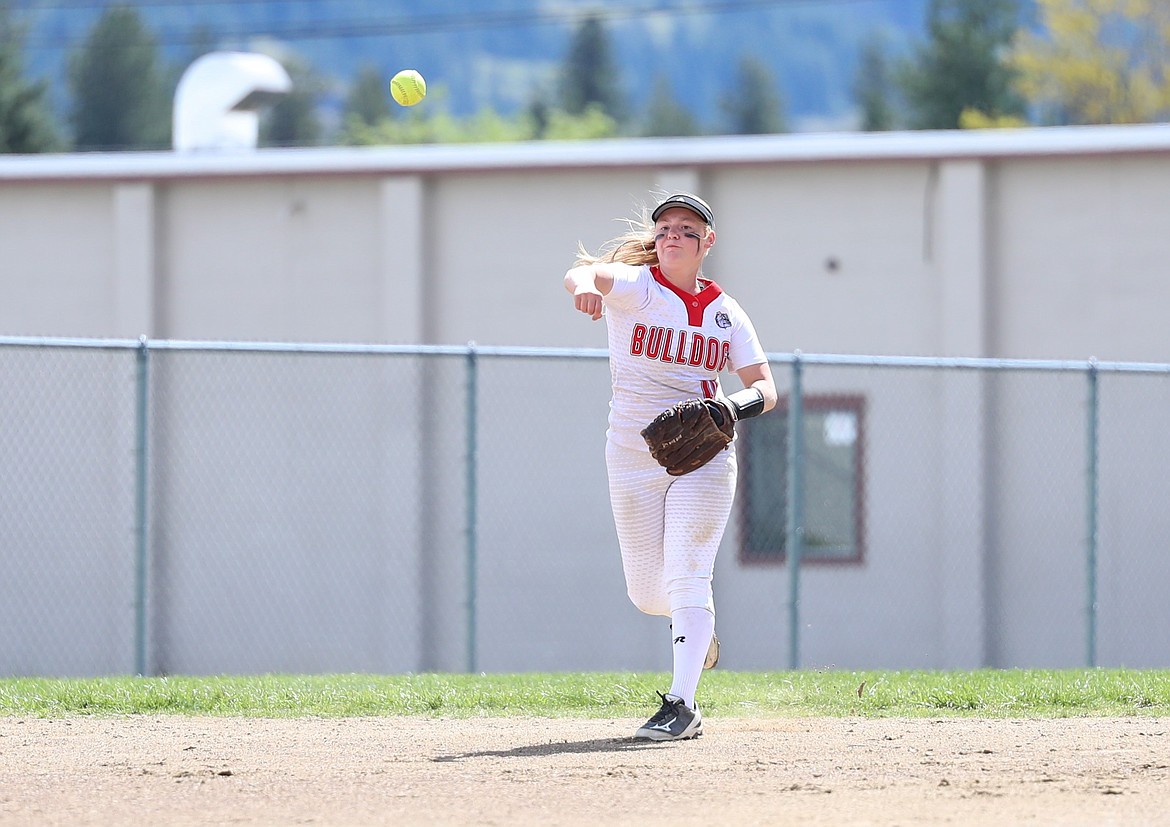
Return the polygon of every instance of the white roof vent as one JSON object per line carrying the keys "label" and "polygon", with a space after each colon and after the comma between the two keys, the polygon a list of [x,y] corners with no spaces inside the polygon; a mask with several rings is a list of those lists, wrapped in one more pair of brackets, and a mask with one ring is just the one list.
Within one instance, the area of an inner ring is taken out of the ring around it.
{"label": "white roof vent", "polygon": [[199,57],[185,70],[176,89],[173,111],[173,147],[177,151],[252,149],[258,145],[259,110],[273,104],[291,90],[292,82],[286,70],[274,58],[260,54],[236,52],[213,52]]}

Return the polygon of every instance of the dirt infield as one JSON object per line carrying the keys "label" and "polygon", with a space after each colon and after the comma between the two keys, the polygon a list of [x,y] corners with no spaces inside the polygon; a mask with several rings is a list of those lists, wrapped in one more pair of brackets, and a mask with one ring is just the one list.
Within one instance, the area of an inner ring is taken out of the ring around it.
{"label": "dirt infield", "polygon": [[400,718],[274,720],[164,717],[38,719],[0,718],[0,824],[456,825],[671,825],[754,824],[849,825],[973,824],[1170,824],[1170,718],[1024,720],[904,719],[710,719],[702,739],[672,744],[637,743],[627,736],[641,721],[487,718],[467,720]]}

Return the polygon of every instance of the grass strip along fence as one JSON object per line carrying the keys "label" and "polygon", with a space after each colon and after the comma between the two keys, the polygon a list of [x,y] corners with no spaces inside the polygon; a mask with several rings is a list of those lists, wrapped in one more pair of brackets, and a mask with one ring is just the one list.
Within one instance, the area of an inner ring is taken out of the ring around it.
{"label": "grass strip along fence", "polygon": [[[0,678],[0,715],[50,718],[87,715],[161,715],[266,717],[445,716],[639,717],[658,691],[669,685],[669,675],[654,673],[616,673],[530,674],[284,675],[201,677],[107,677],[78,679]],[[700,685],[699,702],[707,716],[862,717],[970,716],[1000,718],[1096,716],[1170,716],[1170,670],[1091,669],[1087,670],[990,670],[942,672],[910,671],[842,671],[710,672]]]}

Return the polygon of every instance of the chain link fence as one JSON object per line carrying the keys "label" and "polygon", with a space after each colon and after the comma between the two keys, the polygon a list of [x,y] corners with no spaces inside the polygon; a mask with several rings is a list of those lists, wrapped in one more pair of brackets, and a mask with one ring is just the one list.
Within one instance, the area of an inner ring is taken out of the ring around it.
{"label": "chain link fence", "polygon": [[[602,460],[610,378],[604,352],[595,350],[116,341],[0,338],[0,675],[203,674],[456,671],[660,670],[670,668],[667,620],[640,615],[626,599]],[[1170,576],[1168,496],[1170,365],[771,354],[782,401],[779,410],[741,424],[738,502],[716,566],[717,623],[728,669],[1166,666],[1170,605],[1160,593]]]}

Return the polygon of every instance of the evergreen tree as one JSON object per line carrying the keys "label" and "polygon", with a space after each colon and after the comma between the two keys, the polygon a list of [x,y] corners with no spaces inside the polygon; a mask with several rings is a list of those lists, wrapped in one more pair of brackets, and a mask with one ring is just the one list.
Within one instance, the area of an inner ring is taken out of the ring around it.
{"label": "evergreen tree", "polygon": [[350,118],[356,118],[358,122],[367,126],[372,126],[395,115],[390,105],[388,83],[379,69],[371,65],[367,65],[360,69],[347,97],[345,109],[345,118],[348,124]]}
{"label": "evergreen tree", "polygon": [[752,57],[741,58],[738,68],[736,88],[739,92],[720,104],[730,123],[729,132],[733,134],[769,134],[787,132],[782,98],[770,69],[762,60]]}
{"label": "evergreen tree", "polygon": [[0,153],[36,153],[52,151],[60,148],[60,143],[45,96],[46,88],[43,83],[35,84],[27,83],[23,77],[23,33],[11,20],[7,4],[0,2]]}
{"label": "evergreen tree", "polygon": [[526,108],[525,115],[531,124],[533,139],[543,139],[547,133],[551,118],[551,107],[543,94],[536,94]]}
{"label": "evergreen tree", "polygon": [[317,106],[324,90],[323,81],[305,62],[295,59],[287,59],[282,62],[292,81],[292,89],[261,120],[260,143],[267,146],[309,146],[319,144],[322,138],[323,128],[317,113]]}
{"label": "evergreen tree", "polygon": [[912,127],[923,129],[958,129],[964,110],[976,110],[991,118],[1024,114],[1024,103],[1013,88],[1015,72],[1004,56],[1014,36],[1019,15],[1018,0],[931,0],[927,22],[928,40],[916,50],[916,56],[900,70],[898,82],[908,104]]}
{"label": "evergreen tree", "polygon": [[866,132],[888,131],[895,128],[895,107],[893,101],[893,84],[884,45],[879,38],[870,38],[864,45],[855,85],[855,95],[861,112],[860,129]]}
{"label": "evergreen tree", "polygon": [[591,105],[599,107],[603,113],[619,122],[625,119],[626,109],[610,47],[608,36],[599,17],[586,17],[574,32],[561,75],[561,108],[570,115],[582,115]]}
{"label": "evergreen tree", "polygon": [[76,148],[83,150],[163,148],[169,146],[171,131],[171,105],[168,75],[160,66],[156,41],[134,8],[114,6],[105,11],[94,26],[80,50],[71,56],[68,74],[72,100],[72,123]]}
{"label": "evergreen tree", "polygon": [[692,136],[701,134],[699,127],[691,113],[679,104],[675,98],[668,79],[661,75],[656,78],[647,113],[647,121],[643,132],[643,136]]}

